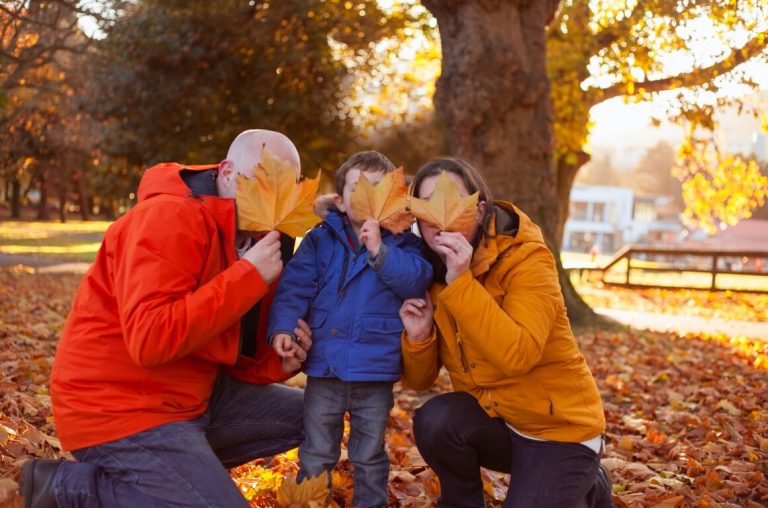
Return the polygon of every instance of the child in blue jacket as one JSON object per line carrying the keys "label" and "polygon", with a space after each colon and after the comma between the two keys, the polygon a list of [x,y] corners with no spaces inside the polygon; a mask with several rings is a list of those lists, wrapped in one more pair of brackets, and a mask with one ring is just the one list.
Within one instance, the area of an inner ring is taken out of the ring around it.
{"label": "child in blue jacket", "polygon": [[373,185],[395,167],[386,157],[374,150],[354,154],[335,172],[336,195],[325,221],[308,233],[282,275],[270,313],[268,336],[278,354],[287,355],[296,339],[292,331],[299,317],[305,319],[311,328],[313,341],[306,363],[307,382],[304,401],[305,440],[299,449],[301,468],[299,480],[328,472],[338,463],[346,411],[350,416],[349,458],[354,466],[354,506],[377,507],[387,505],[389,461],[384,445],[384,435],[393,400],[392,386],[401,376],[401,333],[403,326],[398,314],[403,299],[423,297],[432,277],[432,266],[423,258],[421,240],[410,232],[395,235],[379,228],[378,221],[359,221],[350,210],[350,196],[362,173]]}

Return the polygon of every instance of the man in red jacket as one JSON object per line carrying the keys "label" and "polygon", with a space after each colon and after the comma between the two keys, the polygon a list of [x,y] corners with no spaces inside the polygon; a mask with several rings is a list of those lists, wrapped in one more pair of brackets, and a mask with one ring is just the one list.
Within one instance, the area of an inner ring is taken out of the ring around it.
{"label": "man in red jacket", "polygon": [[225,468],[292,449],[303,440],[303,391],[272,382],[286,379],[300,367],[312,342],[307,324],[298,322],[295,331],[302,349],[282,360],[266,344],[264,336],[273,290],[292,244],[273,231],[257,241],[236,229],[235,174],[251,176],[264,148],[299,169],[299,154],[287,136],[271,131],[251,130],[241,133],[231,144],[226,160],[215,166],[185,166],[167,163],[147,169],[138,189],[138,204],[108,229],[95,261],[80,284],[57,350],[51,378],[51,394],[57,433],[64,448],[71,451],[78,461],[29,460],[22,468],[21,491],[26,506],[47,507],[103,506],[107,507],[202,506],[248,506]]}

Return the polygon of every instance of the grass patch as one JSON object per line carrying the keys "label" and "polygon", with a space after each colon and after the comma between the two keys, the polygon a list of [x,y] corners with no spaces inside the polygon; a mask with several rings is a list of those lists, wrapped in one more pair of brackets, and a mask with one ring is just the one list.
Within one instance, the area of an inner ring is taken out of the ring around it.
{"label": "grass patch", "polygon": [[112,222],[106,221],[71,221],[66,223],[33,221],[5,221],[0,224],[0,254],[23,256],[28,256],[32,259],[87,262],[93,261],[102,241],[104,233]]}

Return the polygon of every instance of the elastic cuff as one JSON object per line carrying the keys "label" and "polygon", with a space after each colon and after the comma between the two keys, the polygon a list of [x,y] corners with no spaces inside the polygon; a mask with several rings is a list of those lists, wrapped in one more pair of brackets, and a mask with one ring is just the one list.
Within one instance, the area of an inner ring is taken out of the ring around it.
{"label": "elastic cuff", "polygon": [[376,256],[369,256],[367,260],[370,267],[375,271],[379,271],[381,268],[387,255],[389,249],[387,245],[381,242],[380,246],[379,251]]}
{"label": "elastic cuff", "polygon": [[298,342],[298,338],[294,332],[290,331],[276,331],[267,338],[267,343],[271,346],[273,343],[275,337],[280,334],[286,334],[290,336],[293,342]]}

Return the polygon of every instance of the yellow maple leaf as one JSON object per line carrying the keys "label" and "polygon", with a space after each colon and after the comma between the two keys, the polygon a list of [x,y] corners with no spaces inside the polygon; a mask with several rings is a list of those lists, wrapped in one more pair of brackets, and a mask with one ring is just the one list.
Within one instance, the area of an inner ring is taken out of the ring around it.
{"label": "yellow maple leaf", "polygon": [[462,197],[453,181],[448,177],[447,172],[443,171],[438,178],[432,195],[427,200],[411,197],[410,204],[410,211],[418,219],[434,225],[443,231],[452,231],[464,233],[469,233],[475,225],[479,191],[470,196]]}
{"label": "yellow maple leaf", "polygon": [[319,172],[316,178],[297,181],[296,170],[286,161],[273,155],[266,148],[262,152],[262,160],[255,168],[253,178],[237,175],[236,204],[237,202],[238,228],[242,230],[258,232],[278,230],[292,237],[302,236],[321,220],[314,212],[314,202],[320,179]]}
{"label": "yellow maple leaf", "polygon": [[372,220],[378,221],[380,226],[394,233],[398,233],[407,230],[413,222],[413,215],[407,210],[408,198],[408,193],[402,166],[384,176],[374,187],[362,172],[354,191],[350,197],[350,207],[354,215],[361,221]]}
{"label": "yellow maple leaf", "polygon": [[296,476],[292,475],[286,476],[277,491],[276,495],[279,505],[284,508],[318,508],[325,507],[329,498],[328,478],[328,474],[321,474],[308,479],[304,479],[299,485],[296,481]]}

